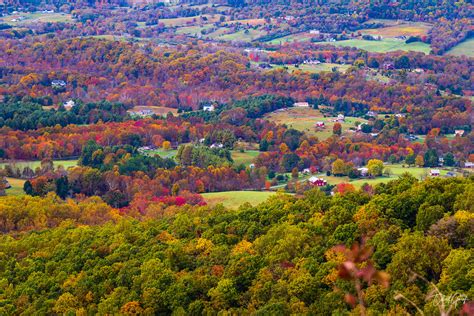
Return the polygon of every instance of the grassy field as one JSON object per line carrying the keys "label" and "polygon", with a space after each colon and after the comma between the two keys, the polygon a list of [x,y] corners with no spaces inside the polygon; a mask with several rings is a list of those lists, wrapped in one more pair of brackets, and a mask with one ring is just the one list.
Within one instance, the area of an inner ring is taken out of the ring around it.
{"label": "grassy field", "polygon": [[390,25],[385,27],[373,29],[363,29],[359,31],[363,34],[367,34],[375,36],[381,36],[385,38],[387,37],[406,36],[422,36],[427,35],[428,30],[432,27],[430,24],[419,22],[415,22],[413,23],[405,23],[397,25]]}
{"label": "grassy field", "polygon": [[155,106],[136,106],[129,110],[129,112],[145,110],[149,110],[153,111],[153,113],[158,115],[165,116],[170,112],[177,116],[178,110],[174,108],[165,107]]}
{"label": "grassy field", "polygon": [[190,24],[194,24],[200,21],[201,21],[201,17],[202,17],[206,18],[205,23],[213,23],[219,21],[221,15],[219,14],[212,15],[204,14],[206,15],[191,17],[184,17],[168,19],[161,19],[160,18],[159,23],[163,23],[166,27],[168,27],[189,26]]}
{"label": "grassy field", "polygon": [[232,153],[232,159],[234,160],[234,164],[237,165],[243,164],[246,165],[250,165],[253,161],[259,154],[260,152],[257,150],[250,150],[243,152],[243,153],[237,150],[233,150]]}
{"label": "grassy field", "polygon": [[[297,67],[294,65],[283,65],[271,64],[272,69],[285,69],[291,73],[295,71],[302,71],[311,73],[332,72],[333,68],[341,72],[344,72],[352,66],[348,64],[325,63],[321,63],[319,64],[301,64]],[[252,62],[254,64],[258,64],[260,63]]]}
{"label": "grassy field", "polygon": [[239,24],[255,26],[257,25],[261,25],[265,24],[265,19],[261,18],[259,19],[251,19],[237,20],[229,21],[226,23],[230,25],[235,24]]}
{"label": "grassy field", "polygon": [[267,42],[265,43],[276,45],[285,44],[283,43],[299,42],[310,41],[316,35],[311,34],[308,32],[302,32],[304,33],[291,34],[283,37],[277,38]]}
{"label": "grassy field", "polygon": [[[328,176],[322,175],[321,177],[328,181],[329,184],[333,185],[341,183],[348,183],[353,184],[356,188],[360,188],[363,184],[367,183],[371,185],[375,185],[381,183],[386,183],[390,181],[394,180],[398,178],[403,174],[407,172],[411,174],[416,178],[420,180],[428,175],[432,168],[410,167],[404,167],[398,163],[394,165],[385,165],[385,169],[390,169],[391,173],[390,177],[384,176],[371,179],[366,178],[353,180],[346,177],[340,177]],[[440,169],[441,176],[445,176],[449,170]]]}
{"label": "grassy field", "polygon": [[[22,169],[26,167],[30,167],[33,170],[37,169],[36,168],[41,166],[41,161],[10,161],[12,162],[8,162],[0,163],[0,168],[2,168],[7,165],[11,165],[18,168]],[[66,169],[70,167],[78,166],[77,165],[77,160],[54,160],[53,163],[55,167],[57,167],[61,165]]]}
{"label": "grassy field", "polygon": [[[295,129],[310,134],[308,135],[316,136],[321,140],[326,139],[332,135],[332,130],[334,123],[331,117],[326,117],[318,110],[310,108],[291,108],[281,111],[277,111],[270,113],[265,116],[267,120],[275,122],[279,124],[285,124]],[[358,122],[362,123],[367,121],[361,118],[346,117],[345,122],[341,123],[343,135],[347,131],[352,127],[356,127],[355,123]],[[314,124],[319,121],[324,122],[326,126],[322,129],[315,129]]]}
{"label": "grassy field", "polygon": [[212,37],[217,40],[232,41],[239,41],[250,42],[264,35],[267,35],[265,31],[250,29],[246,30],[241,30],[237,32],[223,35],[215,37],[216,36]]}
{"label": "grassy field", "polygon": [[425,43],[419,42],[415,42],[407,44],[402,40],[388,38],[378,41],[372,41],[355,39],[339,41],[335,42],[324,42],[319,44],[328,44],[340,47],[354,47],[365,50],[369,52],[380,52],[380,53],[400,50],[403,51],[413,51],[422,52],[428,55],[431,49],[429,45]]}
{"label": "grassy field", "polygon": [[471,38],[457,45],[444,54],[448,55],[460,56],[464,55],[470,57],[474,57],[474,38]]}
{"label": "grassy field", "polygon": [[212,27],[212,25],[210,24],[205,24],[207,25],[199,26],[201,25],[189,26],[181,27],[177,29],[176,29],[175,33],[178,34],[184,34],[192,36],[198,36],[202,35],[201,32],[202,30],[206,30]]}
{"label": "grassy field", "polygon": [[25,181],[26,180],[11,178],[7,178],[7,180],[10,184],[11,186],[12,187],[6,190],[7,195],[15,195],[13,196],[23,195],[24,193],[23,188]]}
{"label": "grassy field", "polygon": [[33,13],[20,13],[3,17],[0,21],[1,22],[8,24],[12,26],[24,26],[29,24],[39,22],[44,23],[73,22],[72,15],[68,14],[58,13],[46,13],[37,12]]}
{"label": "grassy field", "polygon": [[229,191],[227,192],[222,192],[206,193],[202,194],[202,195],[207,203],[212,206],[214,205],[221,204],[228,208],[236,208],[241,205],[248,202],[253,205],[257,205],[267,200],[271,196],[276,194],[276,192],[272,192],[246,191]]}
{"label": "grassy field", "polygon": [[288,71],[292,71],[299,70],[312,73],[329,72],[331,72],[334,68],[341,72],[345,72],[351,65],[344,64],[344,65],[340,64],[330,63],[322,63],[318,64],[302,64],[298,66],[300,67],[296,67],[293,65],[286,66],[288,67]]}
{"label": "grassy field", "polygon": [[163,150],[165,149],[157,148],[159,149],[147,150],[145,154],[146,155],[151,156],[158,155],[163,158],[170,158],[174,159],[176,156],[178,151],[173,149],[167,150]]}

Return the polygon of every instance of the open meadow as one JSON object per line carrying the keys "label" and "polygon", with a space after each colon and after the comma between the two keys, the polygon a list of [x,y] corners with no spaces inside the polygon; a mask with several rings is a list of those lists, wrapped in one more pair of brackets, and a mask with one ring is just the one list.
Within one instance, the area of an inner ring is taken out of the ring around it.
{"label": "open meadow", "polygon": [[[0,163],[0,168],[4,168],[5,166],[9,165],[15,168],[19,168],[22,169],[26,167],[28,167],[34,170],[39,167],[41,166],[41,161],[7,161],[9,162],[4,162]],[[62,166],[66,169],[70,167],[78,166],[77,165],[78,161],[76,160],[55,160],[54,159],[53,164],[57,169],[57,167]]]}
{"label": "open meadow", "polygon": [[260,191],[229,191],[227,192],[222,192],[206,193],[202,194],[206,202],[207,203],[212,206],[219,204],[223,204],[226,208],[236,208],[241,205],[245,203],[249,203],[252,205],[257,205],[265,201],[270,197],[276,194],[276,192]]}
{"label": "open meadow", "polygon": [[[326,117],[318,110],[311,108],[298,108],[296,107],[272,112],[266,115],[265,118],[270,121],[280,124],[284,124],[295,129],[306,133],[312,136],[316,136],[321,140],[325,140],[331,136],[334,123],[334,117]],[[351,128],[355,128],[357,122],[360,123],[366,122],[366,119],[351,117],[346,117],[344,122],[341,123],[342,127],[342,134],[346,133]],[[322,128],[316,128],[315,126],[316,122],[323,122],[326,126]]]}
{"label": "open meadow", "polygon": [[15,14],[7,15],[0,19],[0,22],[8,24],[12,26],[24,26],[33,23],[39,22],[44,23],[73,22],[72,14],[70,14],[51,12],[46,13],[40,12],[26,13],[22,12]]}
{"label": "open meadow", "polygon": [[466,40],[455,46],[446,52],[445,55],[461,56],[474,57],[474,38],[469,38],[471,39]]}
{"label": "open meadow", "polygon": [[277,69],[281,68],[285,69],[292,74],[294,71],[300,71],[312,73],[331,72],[335,70],[342,72],[344,72],[352,66],[347,64],[325,63],[320,63],[318,64],[301,64],[297,66],[295,65],[283,65],[271,64],[272,67]]}
{"label": "open meadow", "polygon": [[398,23],[394,22],[396,23],[384,27],[378,28],[363,29],[359,30],[360,33],[365,34],[376,36],[381,36],[384,38],[388,37],[407,36],[407,37],[412,36],[425,36],[428,32],[432,25],[427,23],[418,22],[404,23]]}
{"label": "open meadow", "polygon": [[386,39],[370,41],[370,40],[355,39],[338,41],[334,42],[324,42],[318,44],[328,44],[333,45],[339,47],[353,47],[371,52],[378,52],[380,53],[396,51],[411,51],[422,52],[428,55],[431,50],[430,46],[428,44],[420,42],[414,42],[406,44],[404,40],[389,38],[384,38]]}

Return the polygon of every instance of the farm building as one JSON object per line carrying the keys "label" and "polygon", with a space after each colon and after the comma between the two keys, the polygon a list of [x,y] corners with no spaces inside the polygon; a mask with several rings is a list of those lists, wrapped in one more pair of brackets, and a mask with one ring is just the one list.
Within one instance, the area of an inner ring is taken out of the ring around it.
{"label": "farm building", "polygon": [[474,168],[474,163],[472,162],[465,162],[464,167],[467,168]]}
{"label": "farm building", "polygon": [[211,112],[215,111],[215,109],[214,105],[206,105],[203,107],[203,111],[206,111]]}
{"label": "farm building", "polygon": [[368,168],[363,167],[361,168],[356,169],[359,171],[360,175],[365,177],[366,176],[368,175]]}
{"label": "farm building", "polygon": [[63,103],[63,105],[66,109],[70,109],[75,106],[75,102],[72,100],[68,100],[67,102]]}
{"label": "farm building", "polygon": [[67,85],[65,81],[61,80],[54,80],[51,82],[51,86],[54,88],[59,88],[66,87],[66,85]]}
{"label": "farm building", "polygon": [[440,175],[440,170],[438,169],[431,169],[430,172],[430,176],[435,177]]}
{"label": "farm building", "polygon": [[373,111],[369,111],[365,114],[367,115],[365,116],[372,117],[376,118],[377,117],[377,113]]}
{"label": "farm building", "polygon": [[303,61],[303,64],[308,64],[317,65],[322,63],[318,60],[314,60],[310,59],[312,60],[307,60]]}
{"label": "farm building", "polygon": [[317,121],[319,122],[316,122],[315,127],[322,128],[326,127],[325,126],[325,123],[321,121]]}
{"label": "farm building", "polygon": [[295,107],[309,107],[309,103],[307,102],[297,102],[292,105]]}
{"label": "farm building", "polygon": [[321,178],[315,177],[314,176],[308,179],[308,180],[312,185],[321,187],[327,185],[327,181]]}
{"label": "farm building", "polygon": [[4,178],[0,180],[3,184],[5,189],[7,189],[11,188],[11,186],[9,182],[6,178]]}
{"label": "farm building", "polygon": [[342,114],[338,114],[338,115],[334,120],[333,118],[333,122],[340,122],[340,123],[345,121],[345,116]]}
{"label": "farm building", "polygon": [[145,110],[134,111],[130,111],[129,113],[131,116],[146,117],[154,115],[154,113],[153,111],[148,109],[143,109]]}

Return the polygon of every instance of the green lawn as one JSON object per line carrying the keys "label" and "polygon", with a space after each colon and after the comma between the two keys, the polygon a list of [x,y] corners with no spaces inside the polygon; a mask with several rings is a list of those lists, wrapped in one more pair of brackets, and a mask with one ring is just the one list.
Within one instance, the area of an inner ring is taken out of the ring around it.
{"label": "green lawn", "polygon": [[267,200],[271,196],[275,195],[277,192],[257,191],[229,191],[227,192],[222,192],[206,193],[202,194],[205,200],[209,205],[213,205],[222,204],[228,208],[236,208],[241,205],[247,202],[253,205],[257,205]]}
{"label": "green lawn", "polygon": [[[7,165],[11,165],[18,168],[22,169],[28,166],[29,167],[33,170],[37,169],[36,168],[41,166],[41,161],[17,161],[15,162],[11,161],[13,162],[8,162],[0,163],[0,168],[2,168]],[[57,167],[61,165],[66,169],[70,167],[78,166],[77,165],[78,160],[54,160],[53,163],[55,167]]]}
{"label": "green lawn", "polygon": [[449,55],[460,56],[464,55],[470,57],[474,57],[474,38],[469,38],[471,39],[466,40],[452,48],[447,52],[444,54]]}
{"label": "green lawn", "polygon": [[243,153],[238,150],[233,150],[232,153],[232,158],[234,161],[234,165],[238,165],[242,164],[246,165],[250,165],[253,161],[259,154],[260,152],[257,150],[248,150],[244,152]]}
{"label": "green lawn", "polygon": [[324,42],[318,44],[328,44],[340,47],[354,47],[365,50],[369,52],[380,52],[380,53],[400,50],[403,51],[413,51],[422,52],[428,55],[431,49],[429,45],[425,43],[419,42],[415,42],[407,44],[402,40],[387,38],[380,41],[373,41],[354,39],[350,40],[346,40],[334,42]]}

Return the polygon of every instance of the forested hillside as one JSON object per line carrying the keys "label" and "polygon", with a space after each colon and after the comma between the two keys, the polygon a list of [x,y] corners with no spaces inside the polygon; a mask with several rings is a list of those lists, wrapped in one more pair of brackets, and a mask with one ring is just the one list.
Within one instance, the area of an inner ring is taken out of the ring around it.
{"label": "forested hillside", "polygon": [[[225,311],[238,314],[279,315],[294,313],[322,315],[354,313],[397,315],[416,312],[416,307],[430,315],[439,314],[442,309],[461,308],[465,299],[473,295],[473,257],[472,248],[474,179],[437,179],[421,182],[407,175],[398,180],[376,187],[373,193],[358,191],[328,197],[319,190],[307,191],[302,199],[281,193],[259,206],[242,205],[238,210],[201,206],[167,207],[163,204],[150,205],[142,214],[114,213],[104,205],[91,201],[76,205],[70,201],[56,205],[54,197],[40,198],[11,198],[0,205],[1,230],[9,233],[1,237],[0,248],[1,314],[145,314],[174,314],[185,315],[212,314]],[[16,215],[20,211],[29,213],[28,222]],[[435,288],[441,293],[432,297],[429,293]],[[363,241],[359,248],[350,247]],[[459,300],[449,300],[454,294]]]}

